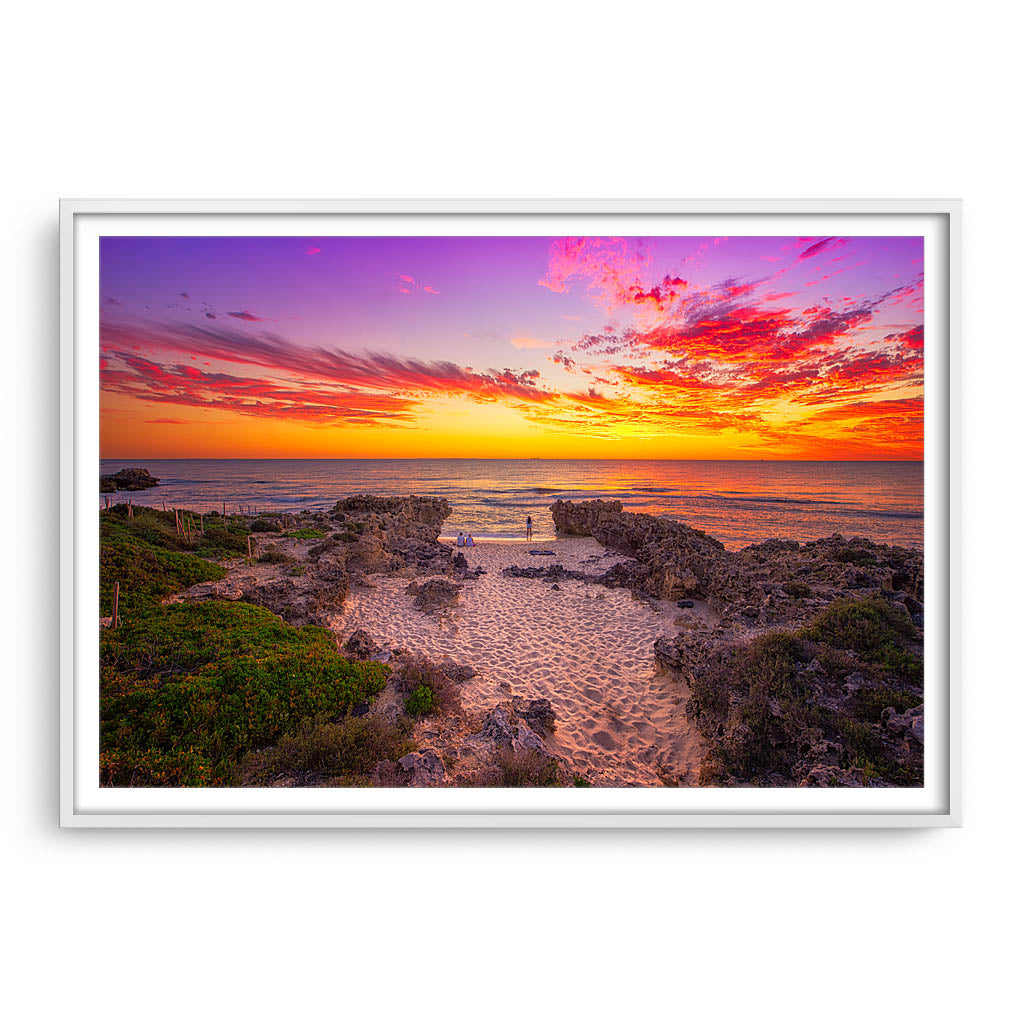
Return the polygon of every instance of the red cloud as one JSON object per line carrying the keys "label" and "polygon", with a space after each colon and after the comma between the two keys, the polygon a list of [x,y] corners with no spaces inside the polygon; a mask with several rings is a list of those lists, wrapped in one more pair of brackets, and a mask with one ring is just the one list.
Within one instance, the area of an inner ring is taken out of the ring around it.
{"label": "red cloud", "polygon": [[[446,361],[424,361],[377,352],[358,355],[340,350],[312,349],[292,345],[279,336],[266,333],[251,335],[237,330],[186,323],[137,325],[106,323],[101,327],[106,361],[102,379],[104,389],[156,401],[218,405],[249,414],[323,420],[352,419],[354,410],[365,418],[410,416],[426,397],[455,395],[482,402],[501,401],[522,406],[558,402],[558,394],[539,386],[540,371],[507,368],[480,373]],[[169,364],[136,355],[137,341],[143,341],[149,349],[262,368],[277,376],[270,378],[207,372],[187,363]]]}

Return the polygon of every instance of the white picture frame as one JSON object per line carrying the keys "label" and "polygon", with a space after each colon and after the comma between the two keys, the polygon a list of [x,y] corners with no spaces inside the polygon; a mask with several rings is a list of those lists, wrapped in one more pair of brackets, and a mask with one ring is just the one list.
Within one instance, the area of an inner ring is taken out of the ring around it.
{"label": "white picture frame", "polygon": [[[962,824],[960,629],[960,425],[959,420],[961,203],[957,200],[495,200],[68,200],[60,204],[60,825],[75,828],[913,828]],[[360,233],[481,233],[599,233],[613,221],[639,231],[661,222],[674,233],[782,234],[801,224],[800,234],[922,233],[925,238],[925,345],[926,779],[924,789],[791,789],[345,790],[102,790],[98,787],[95,732],[98,679],[96,652],[97,514],[93,493],[98,462],[98,238],[103,234],[345,234],[358,223]]]}

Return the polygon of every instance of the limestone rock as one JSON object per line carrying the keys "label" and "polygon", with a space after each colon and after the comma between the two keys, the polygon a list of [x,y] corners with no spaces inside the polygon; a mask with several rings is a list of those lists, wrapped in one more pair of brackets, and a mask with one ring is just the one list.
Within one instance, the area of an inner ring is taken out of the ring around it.
{"label": "limestone rock", "polygon": [[100,476],[100,493],[107,493],[121,490],[126,491],[137,491],[157,486],[160,478],[155,478],[150,475],[149,471],[143,468],[125,468],[113,474]]}
{"label": "limestone rock", "polygon": [[433,750],[426,750],[407,754],[398,760],[397,767],[404,777],[402,784],[416,788],[431,787],[444,785],[446,778],[444,765],[440,757]]}
{"label": "limestone rock", "polygon": [[458,602],[461,589],[460,585],[444,579],[430,579],[420,583],[413,583],[407,588],[407,592],[414,595],[414,608],[430,614],[451,610]]}
{"label": "limestone rock", "polygon": [[345,654],[356,660],[371,660],[376,658],[383,650],[374,642],[366,631],[362,629],[356,629],[349,637],[344,646]]}

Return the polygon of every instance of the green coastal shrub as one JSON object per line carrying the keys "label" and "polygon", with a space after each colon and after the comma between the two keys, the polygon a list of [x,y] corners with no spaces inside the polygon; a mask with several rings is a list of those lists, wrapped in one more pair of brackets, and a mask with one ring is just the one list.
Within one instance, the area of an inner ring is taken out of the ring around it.
{"label": "green coastal shrub", "polygon": [[236,784],[246,786],[265,786],[281,775],[311,784],[369,785],[374,766],[380,761],[396,761],[416,747],[408,740],[409,730],[407,722],[390,723],[368,716],[331,721],[321,717],[302,720],[295,731],[284,735],[273,747],[248,753],[239,764],[235,777]]}
{"label": "green coastal shrub", "polygon": [[182,514],[190,517],[195,528],[189,541],[187,536],[176,532],[174,513],[143,506],[133,506],[134,518],[128,519],[127,506],[119,505],[101,513],[101,541],[112,543],[131,540],[153,549],[188,552],[203,558],[222,559],[236,557],[247,552],[248,522],[242,517],[203,517],[203,532],[199,530],[200,514],[186,512]]}
{"label": "green coastal shrub", "polygon": [[802,634],[806,638],[835,649],[853,652],[869,665],[896,682],[918,684],[923,675],[923,663],[916,653],[907,649],[908,644],[917,638],[918,632],[905,609],[878,597],[862,599],[847,599],[834,602],[820,612]]}
{"label": "green coastal shrub", "polygon": [[429,685],[424,684],[416,687],[405,700],[405,709],[407,714],[413,717],[422,717],[435,710],[436,705],[434,691]]}
{"label": "green coastal shrub", "polygon": [[249,531],[253,533],[279,533],[282,529],[282,523],[279,519],[265,518],[261,518],[254,519],[249,525]]}
{"label": "green coastal shrub", "polygon": [[423,657],[406,656],[395,669],[394,684],[398,693],[405,695],[405,706],[407,714],[417,717],[434,714],[444,714],[457,710],[461,703],[461,693],[458,685],[443,670],[441,666]]}
{"label": "green coastal shrub", "polygon": [[237,760],[250,750],[272,744],[307,718],[344,715],[356,704],[372,701],[386,683],[387,668],[375,662],[349,662],[338,653],[330,632],[316,627],[294,628],[264,609],[246,603],[208,602],[167,606],[101,635],[101,783],[112,786],[143,785],[192,786],[229,784]]}
{"label": "green coastal shrub", "polygon": [[286,552],[274,546],[270,546],[258,557],[257,561],[261,563],[280,564],[290,563],[296,560]]}
{"label": "green coastal shrub", "polygon": [[115,583],[119,583],[119,617],[123,623],[158,607],[161,599],[196,583],[219,580],[225,575],[225,569],[211,562],[182,552],[160,549],[126,535],[101,538],[100,555],[100,616],[111,616]]}
{"label": "green coastal shrub", "polygon": [[884,649],[915,637],[917,631],[906,611],[879,597],[861,599],[844,599],[833,602],[820,612],[803,632],[804,637],[836,648],[851,650],[877,661]]}

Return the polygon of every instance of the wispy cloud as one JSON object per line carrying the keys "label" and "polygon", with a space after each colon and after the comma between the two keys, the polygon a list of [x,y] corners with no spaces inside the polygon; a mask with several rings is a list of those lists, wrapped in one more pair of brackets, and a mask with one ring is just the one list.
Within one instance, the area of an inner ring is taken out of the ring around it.
{"label": "wispy cloud", "polygon": [[543,349],[552,347],[553,343],[547,341],[542,339],[530,336],[516,336],[509,338],[510,344],[519,349]]}
{"label": "wispy cloud", "polygon": [[417,282],[413,276],[401,273],[396,275],[398,283],[398,291],[403,294],[412,294],[416,292],[421,292],[432,295],[440,295],[439,291],[430,285]]}

